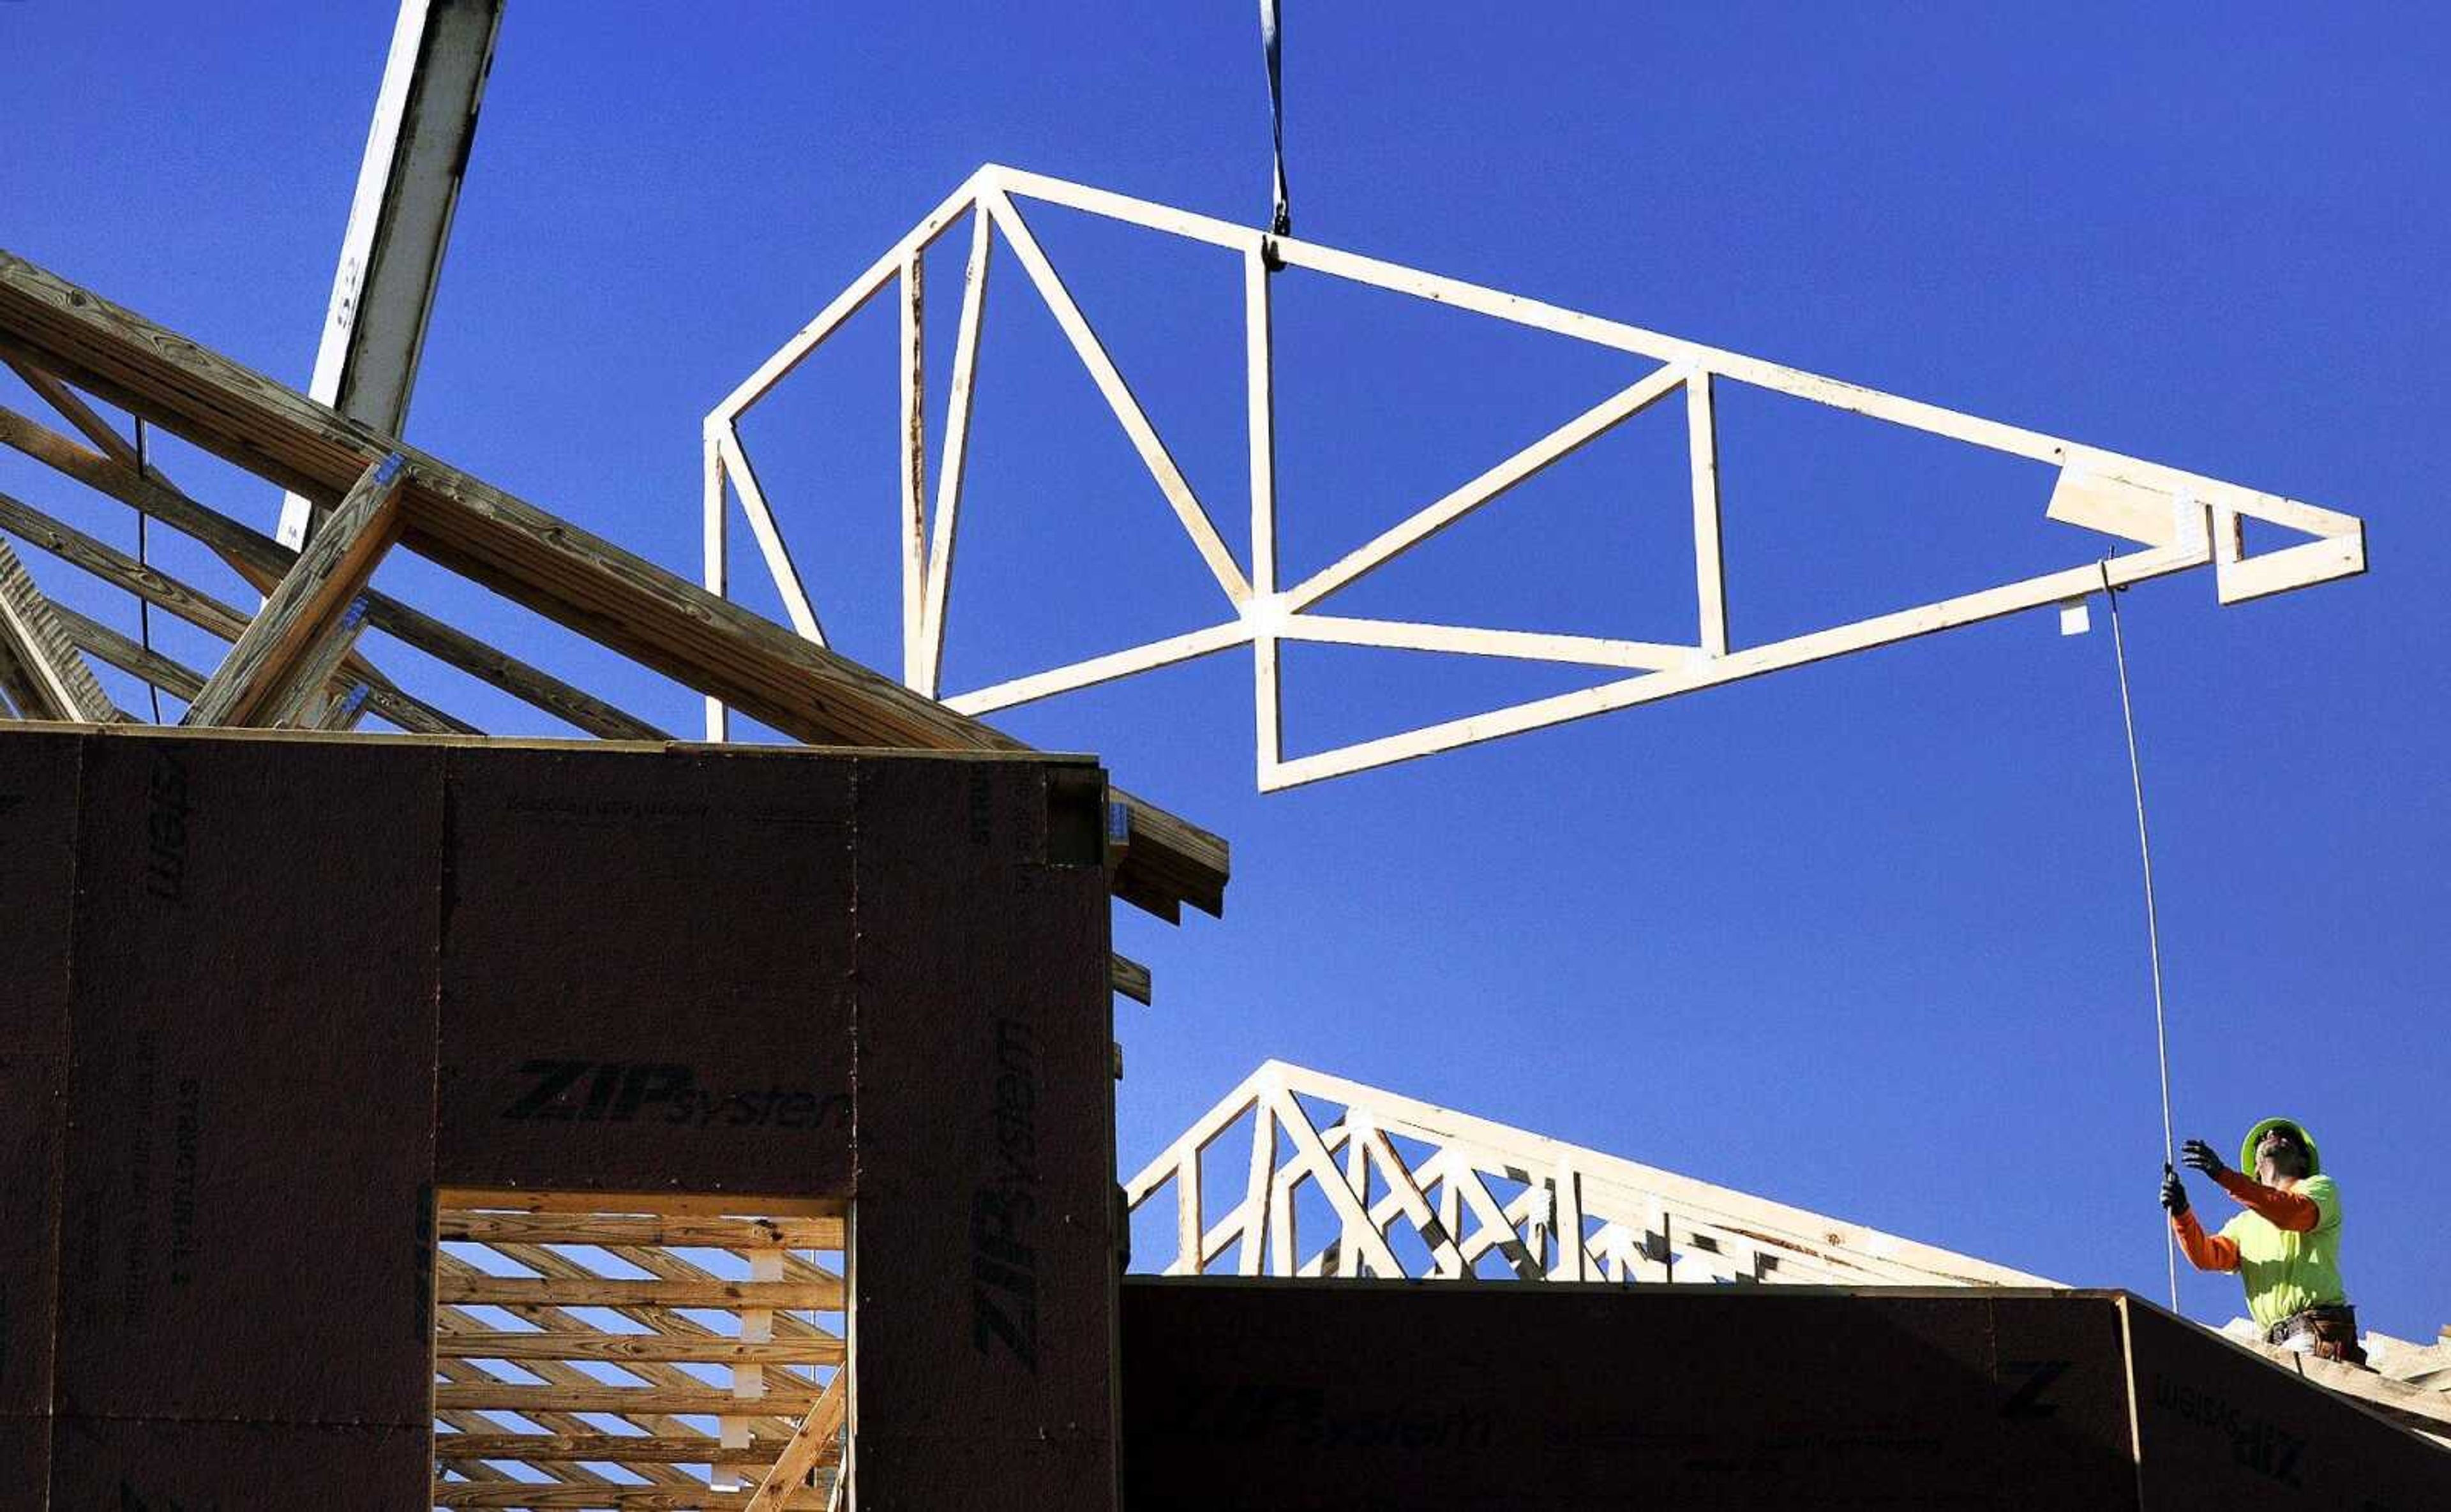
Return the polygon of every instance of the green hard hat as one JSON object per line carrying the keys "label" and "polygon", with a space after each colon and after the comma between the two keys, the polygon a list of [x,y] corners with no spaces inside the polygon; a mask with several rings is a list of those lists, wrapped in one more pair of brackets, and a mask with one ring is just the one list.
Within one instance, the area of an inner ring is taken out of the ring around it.
{"label": "green hard hat", "polygon": [[2296,1130],[2307,1152],[2309,1175],[2319,1174],[2323,1168],[2320,1149],[2310,1133],[2296,1120],[2284,1117],[2271,1117],[2260,1121],[2248,1130],[2242,1145],[2239,1159],[2239,1169],[2252,1174],[2256,1168],[2256,1147],[2265,1133],[2275,1127],[2285,1126]]}

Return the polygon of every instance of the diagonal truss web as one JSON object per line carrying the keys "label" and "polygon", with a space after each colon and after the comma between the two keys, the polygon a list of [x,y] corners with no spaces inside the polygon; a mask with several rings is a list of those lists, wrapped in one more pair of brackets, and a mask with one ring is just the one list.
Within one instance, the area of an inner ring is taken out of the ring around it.
{"label": "diagonal truss web", "polygon": [[[1240,404],[1190,403],[1182,372],[1214,371],[1213,387],[1230,398],[1240,390],[1241,351],[1231,273],[1175,264],[1153,277],[1143,255],[1124,290],[1109,287],[1112,258],[1085,254],[1076,227],[1036,206],[997,220],[959,509],[959,554],[945,594],[945,691],[951,699],[1044,670],[1235,622],[1236,606],[1167,499],[1171,481],[1210,520],[1246,519],[1239,476],[1222,480],[1224,508],[1209,507],[1215,494],[1190,484],[1192,465],[1209,473],[1221,454],[1241,461]],[[1007,232],[1017,220],[1039,251],[1058,296],[1052,303]],[[1222,526],[1214,537],[1234,584],[1245,580],[1244,564]],[[1140,442],[1114,411],[1118,389],[1142,427]],[[1096,308],[1093,362],[1079,337]],[[955,295],[948,288],[937,318],[951,321]],[[1198,422],[1222,410],[1226,425]],[[1166,375],[1152,385],[1143,371]]]}

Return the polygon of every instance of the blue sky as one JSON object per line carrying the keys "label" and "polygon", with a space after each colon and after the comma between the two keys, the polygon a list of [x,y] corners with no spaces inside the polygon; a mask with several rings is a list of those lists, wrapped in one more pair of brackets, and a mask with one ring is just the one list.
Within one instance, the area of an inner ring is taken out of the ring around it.
{"label": "blue sky", "polygon": [[[2369,1326],[2422,1339],[2451,1320],[2440,1153],[2451,819],[2441,782],[2451,531],[2438,501],[2451,321],[2445,29],[2430,11],[2240,6],[2190,16],[2109,8],[1422,7],[1401,23],[1297,2],[1287,24],[1288,145],[1297,230],[1312,238],[2351,511],[2369,521],[2368,577],[2223,611],[2205,574],[2146,585],[2124,599],[2160,866],[2178,1122],[2224,1149],[2265,1113],[2304,1117],[2343,1185],[2350,1286]],[[1252,791],[1248,658],[1229,656],[1016,713],[1008,727],[1043,746],[1100,751],[1125,784],[1229,835],[1237,849],[1229,917],[1173,931],[1122,915],[1118,945],[1157,968],[1159,1006],[1121,1005],[1127,1169],[1271,1054],[2061,1279],[2164,1295],[2159,1118],[2133,830],[2108,634],[2063,640],[2047,611],[1275,797]],[[1267,213],[1266,113],[1250,5],[510,9],[408,433],[428,448],[683,572],[696,572],[697,421],[738,379],[979,163],[996,160],[1255,224]],[[12,150],[0,157],[0,243],[303,387],[391,22],[387,7],[161,7],[24,0],[0,6]],[[1189,549],[1008,257],[991,304],[948,669],[956,688],[1225,618]],[[2089,560],[2102,540],[2043,520],[2046,471],[1725,387],[1721,429],[1732,622],[1740,644]],[[1610,354],[1290,273],[1279,281],[1280,488],[1290,567],[1325,561],[1634,376]],[[1676,431],[1637,422],[1332,605],[1348,612],[1667,638],[1691,618]],[[892,317],[880,304],[751,419],[746,432],[837,641],[880,662],[894,649]],[[1226,532],[1238,540],[1244,440],[1232,262],[1048,211],[1032,222]],[[1361,652],[1289,662],[1288,741],[1296,753],[1594,680]],[[383,581],[685,733],[696,700],[414,563]],[[7,458],[0,485],[128,544],[126,514]],[[158,456],[190,488],[270,527],[271,491],[167,442]],[[422,684],[492,729],[550,731],[541,718],[439,673]],[[2239,1310],[2232,1281],[2188,1278],[2187,1310],[2216,1323]],[[61,597],[133,629],[133,610],[40,563]],[[948,341],[961,239],[931,265]],[[164,562],[237,595],[174,542]]]}

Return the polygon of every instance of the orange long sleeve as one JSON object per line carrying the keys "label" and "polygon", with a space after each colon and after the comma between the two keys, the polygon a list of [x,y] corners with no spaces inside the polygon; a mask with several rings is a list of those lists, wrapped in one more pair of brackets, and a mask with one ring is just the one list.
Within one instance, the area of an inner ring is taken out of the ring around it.
{"label": "orange long sleeve", "polygon": [[2303,1232],[2314,1230],[2320,1220],[2320,1208],[2313,1200],[2297,1193],[2264,1185],[2237,1170],[2224,1169],[2216,1179],[2223,1188],[2240,1203],[2284,1231]]}
{"label": "orange long sleeve", "polygon": [[2171,1221],[2182,1249],[2198,1270],[2235,1271],[2240,1266],[2240,1252],[2235,1242],[2220,1235],[2206,1233],[2191,1208],[2173,1216]]}

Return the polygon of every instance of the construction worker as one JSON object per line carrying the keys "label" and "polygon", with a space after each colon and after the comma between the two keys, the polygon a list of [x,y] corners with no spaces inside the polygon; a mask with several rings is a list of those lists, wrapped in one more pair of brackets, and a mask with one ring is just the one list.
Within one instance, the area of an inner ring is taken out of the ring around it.
{"label": "construction worker", "polygon": [[2336,1184],[2323,1172],[2320,1152],[2302,1126],[2288,1119],[2266,1118],[2250,1129],[2240,1149],[2239,1165],[2256,1171],[2253,1178],[2227,1168],[2208,1144],[2192,1138],[2182,1147],[2181,1163],[2206,1175],[2245,1208],[2208,1236],[2192,1211],[2184,1184],[2167,1165],[2160,1193],[2182,1248],[2198,1270],[2239,1271],[2252,1320],[2265,1330],[2265,1342],[2363,1366],[2367,1364],[2338,1267],[2342,1214]]}

